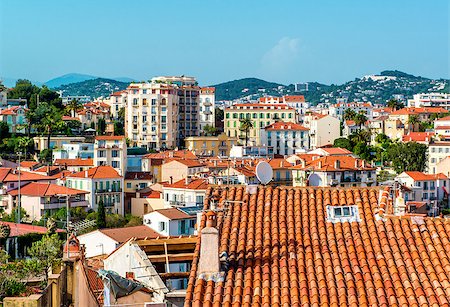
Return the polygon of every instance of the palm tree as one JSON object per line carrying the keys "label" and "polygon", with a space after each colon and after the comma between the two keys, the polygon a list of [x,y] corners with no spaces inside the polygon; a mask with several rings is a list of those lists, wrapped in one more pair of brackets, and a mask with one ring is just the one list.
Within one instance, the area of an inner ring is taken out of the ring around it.
{"label": "palm tree", "polygon": [[343,116],[344,120],[353,120],[357,114],[356,113],[353,109],[347,108],[349,109],[346,109]]}
{"label": "palm tree", "polygon": [[394,110],[398,110],[404,108],[404,104],[395,99],[390,99],[387,103],[387,105],[388,107],[393,109]]}
{"label": "palm tree", "polygon": [[408,124],[412,125],[412,129],[413,131],[416,130],[415,128],[420,122],[419,116],[415,114],[414,115],[410,115],[408,119]]}
{"label": "palm tree", "polygon": [[355,124],[358,125],[360,130],[362,129],[362,125],[366,123],[367,121],[367,117],[361,112],[357,114],[356,114],[354,118]]}
{"label": "palm tree", "polygon": [[253,127],[253,122],[249,119],[247,118],[243,118],[245,119],[240,119],[240,130],[244,132],[245,134],[245,146],[249,145],[248,144],[248,135],[250,131]]}
{"label": "palm tree", "polygon": [[70,116],[73,117],[75,117],[75,113],[83,108],[81,104],[80,104],[78,100],[74,99],[71,100],[71,101],[67,103],[66,108],[67,111],[70,112]]}
{"label": "palm tree", "polygon": [[63,130],[66,124],[62,120],[62,115],[60,111],[56,107],[45,102],[41,102],[35,111],[35,117],[40,120],[33,125],[42,133],[46,133],[47,135],[48,149],[50,149],[50,141],[52,132]]}

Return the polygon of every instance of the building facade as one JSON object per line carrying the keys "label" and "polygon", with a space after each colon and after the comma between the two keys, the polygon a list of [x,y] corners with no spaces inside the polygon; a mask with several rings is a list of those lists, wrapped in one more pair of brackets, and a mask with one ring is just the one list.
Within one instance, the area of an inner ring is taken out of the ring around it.
{"label": "building facade", "polygon": [[127,146],[126,141],[124,136],[96,136],[94,144],[94,166],[103,166],[107,165],[111,166],[122,176],[124,176],[126,171],[127,165]]}
{"label": "building facade", "polygon": [[185,139],[185,145],[188,150],[193,152],[197,156],[229,156],[231,148],[238,143],[238,137],[229,137],[224,133],[217,136],[205,136],[189,137]]}
{"label": "building facade", "polygon": [[262,144],[273,148],[273,153],[280,155],[291,155],[295,153],[309,151],[309,129],[299,124],[287,122],[276,122],[260,130]]}
{"label": "building facade", "polygon": [[314,113],[312,114],[307,114],[304,118],[303,125],[307,128],[309,128],[310,148],[313,149],[327,145],[333,144],[335,139],[340,138],[340,121],[338,118],[331,116]]}
{"label": "building facade", "polygon": [[244,104],[235,104],[225,109],[224,114],[225,127],[224,127],[226,135],[230,137],[240,137],[245,143],[245,134],[241,129],[241,120],[248,119],[252,121],[252,127],[248,134],[248,144],[257,145],[261,145],[260,129],[262,129],[277,121],[282,121],[296,123],[296,110],[285,104],[270,104],[246,103]]}
{"label": "building facade", "polygon": [[441,107],[446,109],[450,111],[450,93],[421,93],[413,95],[413,99],[408,100],[408,106],[413,107]]}
{"label": "building facade", "polygon": [[200,133],[203,134],[205,126],[209,126],[214,127],[215,125],[215,87],[202,87],[200,90],[200,94],[199,125]]}

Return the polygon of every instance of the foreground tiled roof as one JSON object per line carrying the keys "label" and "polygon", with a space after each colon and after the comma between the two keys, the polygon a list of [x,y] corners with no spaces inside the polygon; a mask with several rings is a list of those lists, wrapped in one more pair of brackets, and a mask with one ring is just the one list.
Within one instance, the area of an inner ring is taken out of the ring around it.
{"label": "foreground tiled roof", "polygon": [[[414,218],[386,216],[383,212],[388,199],[384,196],[378,204],[379,192],[378,188],[344,189],[283,188],[259,187],[255,195],[248,195],[244,186],[228,188],[218,187],[208,190],[207,194],[221,201],[226,200],[244,201],[242,204],[230,204],[227,212],[217,210],[217,227],[219,231],[219,253],[224,252],[228,255],[228,267],[224,272],[224,280],[197,277],[201,237],[198,242],[188,283],[185,306],[385,306],[448,306],[450,298],[450,220],[439,218]],[[327,222],[326,207],[338,205],[357,205],[361,222]],[[202,216],[201,229],[205,226],[206,218]],[[205,201],[205,209],[210,208]]]}

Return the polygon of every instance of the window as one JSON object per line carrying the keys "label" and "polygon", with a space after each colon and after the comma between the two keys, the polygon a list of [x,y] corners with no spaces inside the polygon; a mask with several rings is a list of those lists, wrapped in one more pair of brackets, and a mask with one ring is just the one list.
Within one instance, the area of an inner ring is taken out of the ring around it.
{"label": "window", "polygon": [[166,223],[164,222],[160,222],[159,225],[159,231],[165,231],[166,229]]}
{"label": "window", "polygon": [[127,184],[127,188],[131,188],[132,185],[129,181]]}
{"label": "window", "polygon": [[327,221],[330,222],[334,223],[341,222],[360,222],[361,220],[357,206],[327,206]]}
{"label": "window", "polygon": [[119,151],[117,150],[113,150],[112,153],[112,157],[118,157],[119,155]]}
{"label": "window", "polygon": [[111,164],[112,167],[115,168],[119,168],[119,161],[112,161]]}
{"label": "window", "polygon": [[424,200],[428,199],[428,193],[423,193],[423,198]]}

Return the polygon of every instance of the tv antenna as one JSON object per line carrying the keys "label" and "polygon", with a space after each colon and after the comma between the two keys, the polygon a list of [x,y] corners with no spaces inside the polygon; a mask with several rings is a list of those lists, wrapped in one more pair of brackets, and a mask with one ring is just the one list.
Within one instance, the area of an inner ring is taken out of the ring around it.
{"label": "tv antenna", "polygon": [[256,176],[260,182],[261,184],[265,185],[269,183],[273,178],[273,170],[269,163],[264,161],[262,161],[258,163],[256,167]]}

